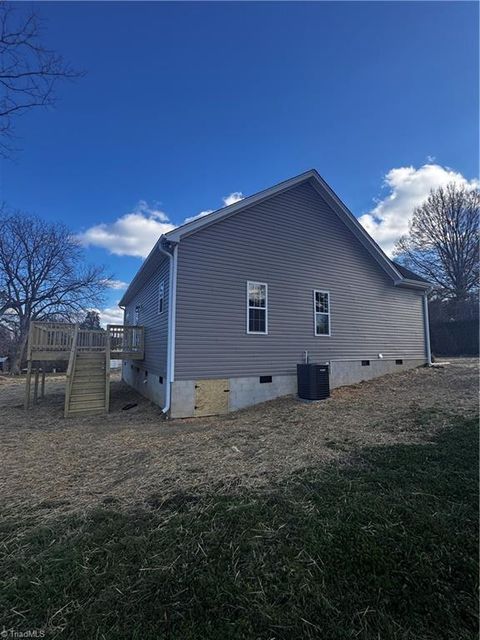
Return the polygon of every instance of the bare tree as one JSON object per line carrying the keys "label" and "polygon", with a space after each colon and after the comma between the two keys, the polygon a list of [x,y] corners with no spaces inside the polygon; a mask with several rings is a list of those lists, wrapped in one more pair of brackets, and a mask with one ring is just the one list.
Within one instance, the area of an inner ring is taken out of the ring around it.
{"label": "bare tree", "polygon": [[431,282],[435,289],[434,293],[437,298],[443,300],[463,301],[478,291],[479,265],[479,232],[480,194],[478,190],[452,183],[443,188],[431,191],[427,200],[419,207],[415,209],[409,227],[409,233],[398,241],[395,247],[395,257]]}
{"label": "bare tree", "polygon": [[39,20],[35,13],[12,7],[9,3],[0,0],[0,155],[7,158],[12,152],[14,121],[15,117],[35,107],[44,107],[54,104],[56,86],[60,80],[77,78],[82,74],[66,63],[60,55],[46,48],[41,42]]}
{"label": "bare tree", "polygon": [[32,320],[75,321],[94,305],[101,303],[108,278],[102,267],[86,265],[84,261],[84,252],[79,242],[64,225],[46,222],[34,216],[29,216],[16,212],[11,213],[3,209],[0,213],[0,325],[12,332],[15,338],[15,351],[12,366],[13,373],[19,373],[30,326]]}

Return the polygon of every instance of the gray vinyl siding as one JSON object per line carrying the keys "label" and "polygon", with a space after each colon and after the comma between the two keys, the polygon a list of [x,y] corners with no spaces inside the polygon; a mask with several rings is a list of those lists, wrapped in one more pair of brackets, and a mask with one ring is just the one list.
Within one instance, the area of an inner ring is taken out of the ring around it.
{"label": "gray vinyl siding", "polygon": [[[145,336],[145,357],[143,361],[133,361],[134,366],[139,366],[157,375],[166,375],[167,369],[168,310],[169,292],[169,260],[165,258],[151,277],[147,281],[141,289],[125,308],[125,324],[133,324],[135,308],[139,304],[140,310],[138,324],[144,326]],[[162,281],[164,285],[164,302],[162,314],[158,314],[158,298],[159,286]]]}
{"label": "gray vinyl siding", "polygon": [[[382,353],[385,358],[426,358],[421,293],[415,290],[395,287],[390,279],[310,184],[305,183],[195,233],[181,240],[178,252],[175,380],[262,375],[292,374],[307,349],[313,362],[335,359],[369,359]],[[248,280],[268,283],[268,335],[254,335],[246,333],[246,284]],[[314,335],[313,289],[328,290],[331,296],[331,337]]]}

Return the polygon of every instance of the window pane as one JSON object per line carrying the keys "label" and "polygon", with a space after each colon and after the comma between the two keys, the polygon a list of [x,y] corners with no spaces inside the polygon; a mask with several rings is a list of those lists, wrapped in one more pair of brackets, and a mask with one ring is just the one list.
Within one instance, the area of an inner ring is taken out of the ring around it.
{"label": "window pane", "polygon": [[160,314],[163,310],[164,289],[164,286],[162,282],[159,286],[158,295],[158,311]]}
{"label": "window pane", "polygon": [[320,313],[316,313],[316,333],[319,335],[329,335],[329,318],[328,314]]}
{"label": "window pane", "polygon": [[329,293],[317,292],[315,294],[315,307],[316,312],[325,313],[329,313]]}
{"label": "window pane", "polygon": [[249,307],[254,307],[265,308],[266,304],[266,286],[261,284],[253,283],[249,283],[248,295],[248,299]]}
{"label": "window pane", "polygon": [[253,332],[266,333],[266,313],[265,309],[249,308],[249,331]]}

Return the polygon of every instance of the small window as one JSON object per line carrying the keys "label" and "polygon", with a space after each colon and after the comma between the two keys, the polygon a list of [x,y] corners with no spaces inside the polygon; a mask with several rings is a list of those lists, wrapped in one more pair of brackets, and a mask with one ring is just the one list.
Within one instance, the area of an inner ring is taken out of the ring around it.
{"label": "small window", "polygon": [[163,376],[159,376],[159,383],[162,384],[163,384]]}
{"label": "small window", "polygon": [[158,314],[160,314],[164,311],[165,301],[165,294],[164,296],[165,287],[164,282],[159,283],[158,296]]}
{"label": "small window", "polygon": [[135,326],[139,325],[140,309],[140,305],[136,305],[138,306],[135,306],[134,319],[134,324]]}
{"label": "small window", "polygon": [[330,293],[327,291],[314,290],[314,321],[315,335],[319,336],[323,335],[326,336],[330,336]]}
{"label": "small window", "polygon": [[396,359],[395,362],[396,365],[403,365],[403,360],[401,359]]}
{"label": "small window", "polygon": [[370,366],[370,360],[362,360],[361,363],[362,366]]}
{"label": "small window", "polygon": [[260,376],[259,380],[261,384],[262,383],[272,383],[272,376]]}
{"label": "small window", "polygon": [[247,333],[251,333],[268,334],[268,299],[267,284],[263,283],[249,281],[247,284]]}

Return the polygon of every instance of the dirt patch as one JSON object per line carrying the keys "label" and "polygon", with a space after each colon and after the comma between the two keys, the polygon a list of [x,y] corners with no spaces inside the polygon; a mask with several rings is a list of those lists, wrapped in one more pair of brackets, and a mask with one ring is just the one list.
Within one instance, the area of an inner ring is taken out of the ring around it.
{"label": "dirt patch", "polygon": [[[471,415],[477,408],[477,362],[462,358],[443,368],[421,368],[334,391],[331,398],[320,403],[306,404],[290,396],[222,417],[166,421],[160,409],[115,378],[112,383],[111,412],[104,416],[63,419],[64,376],[47,379],[46,398],[27,413],[23,409],[24,379],[0,378],[0,491],[7,506],[20,506],[57,512],[110,503],[122,506],[140,503],[161,505],[181,494],[193,495],[205,489],[223,491],[239,486],[262,488],[297,470],[335,460],[353,460],[361,446],[427,440],[447,423],[451,415]],[[138,403],[131,410],[121,411],[127,403]]]}

